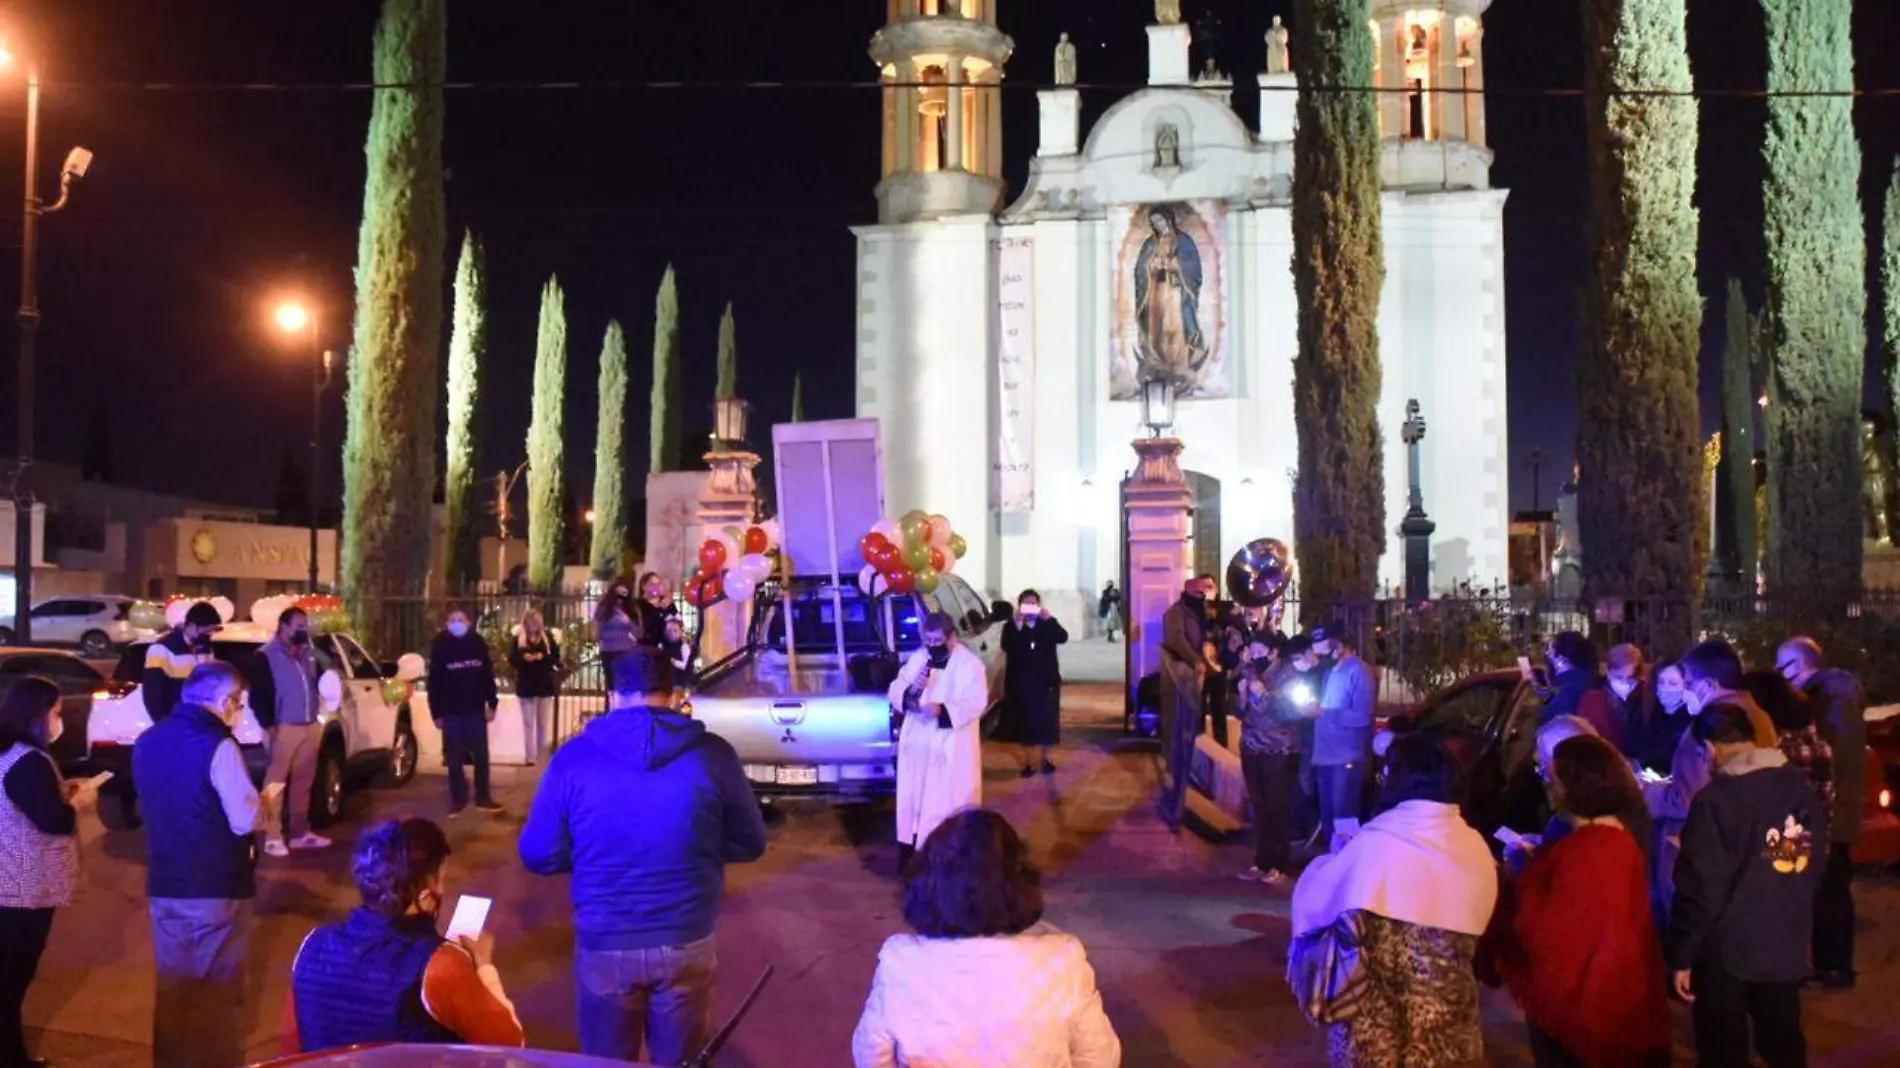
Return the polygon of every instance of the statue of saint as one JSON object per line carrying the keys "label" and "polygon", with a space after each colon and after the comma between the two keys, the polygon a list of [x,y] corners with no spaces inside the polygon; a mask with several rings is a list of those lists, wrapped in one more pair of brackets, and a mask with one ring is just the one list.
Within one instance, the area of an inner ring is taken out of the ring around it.
{"label": "statue of saint", "polygon": [[1054,81],[1057,86],[1073,86],[1077,80],[1077,50],[1067,33],[1061,33],[1055,50],[1054,67]]}
{"label": "statue of saint", "polygon": [[1889,543],[1891,533],[1887,510],[1888,478],[1881,437],[1877,423],[1871,418],[1863,420],[1862,446],[1863,472],[1862,485],[1865,537],[1872,541],[1884,544]]}
{"label": "statue of saint", "polygon": [[1153,168],[1176,168],[1180,167],[1179,144],[1179,135],[1177,127],[1171,123],[1163,123],[1156,132]]}
{"label": "statue of saint", "polygon": [[1182,21],[1181,0],[1156,0],[1155,7],[1156,22],[1161,25],[1173,25],[1178,24]]}
{"label": "statue of saint", "polygon": [[1290,71],[1289,41],[1290,33],[1283,24],[1281,16],[1275,15],[1272,21],[1272,25],[1266,35],[1267,51],[1267,71],[1271,74],[1282,74]]}
{"label": "statue of saint", "polygon": [[1203,282],[1202,262],[1195,239],[1179,229],[1173,207],[1155,204],[1147,209],[1151,233],[1143,242],[1136,261],[1134,283],[1138,337],[1138,357],[1143,377],[1165,377],[1178,383],[1192,383],[1209,356],[1208,341],[1199,323],[1198,298]]}

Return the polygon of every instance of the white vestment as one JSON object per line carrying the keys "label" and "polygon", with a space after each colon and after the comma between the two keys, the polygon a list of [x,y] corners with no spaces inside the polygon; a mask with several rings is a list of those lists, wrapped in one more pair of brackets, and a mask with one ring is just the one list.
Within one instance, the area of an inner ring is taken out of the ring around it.
{"label": "white vestment", "polygon": [[[920,649],[909,658],[888,691],[892,708],[903,713],[906,693],[920,678],[924,685],[914,713],[905,714],[898,745],[896,812],[896,840],[901,844],[920,847],[938,825],[962,808],[980,805],[982,776],[980,722],[990,703],[987,673],[979,656],[958,645],[943,670],[929,669],[927,651]],[[939,727],[936,705],[948,713],[952,727]]]}

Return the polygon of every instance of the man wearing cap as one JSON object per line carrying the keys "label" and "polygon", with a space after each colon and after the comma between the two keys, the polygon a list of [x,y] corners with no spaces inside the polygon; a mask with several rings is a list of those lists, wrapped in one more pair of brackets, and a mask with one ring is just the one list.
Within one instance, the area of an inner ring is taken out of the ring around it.
{"label": "man wearing cap", "polygon": [[673,708],[674,668],[653,650],[640,649],[614,660],[610,710],[554,752],[517,845],[524,866],[539,875],[571,874],[578,1030],[583,1054],[668,1065],[681,1063],[709,1040],[716,953],[715,929],[724,893],[724,866],[758,860],[767,846],[761,812],[732,745]]}
{"label": "man wearing cap", "polygon": [[199,601],[189,606],[182,624],[151,643],[147,648],[140,686],[141,696],[152,722],[156,723],[168,716],[179,703],[183,683],[197,667],[212,660],[212,636],[223,623],[217,610],[209,602]]}

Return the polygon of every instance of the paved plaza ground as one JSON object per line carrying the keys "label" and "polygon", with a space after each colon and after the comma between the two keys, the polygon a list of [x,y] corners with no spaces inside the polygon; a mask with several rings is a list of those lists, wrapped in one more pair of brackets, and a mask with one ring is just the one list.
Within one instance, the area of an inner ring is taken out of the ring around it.
{"label": "paved plaza ground", "polygon": [[[1022,781],[1001,752],[988,753],[985,797],[1026,833],[1046,876],[1050,919],[1085,941],[1131,1068],[1324,1065],[1323,1045],[1292,1004],[1283,981],[1288,895],[1235,880],[1248,861],[1247,847],[1169,834],[1152,812],[1152,750],[1121,734],[1119,689],[1110,682],[1072,684],[1065,703],[1068,742],[1052,778]],[[727,1013],[765,964],[777,966],[777,978],[721,1063],[738,1068],[848,1066],[849,1042],[883,939],[901,928],[887,807],[834,808],[802,802],[774,815],[770,852],[761,863],[734,869],[720,934],[719,1013]],[[66,1068],[148,1065],[153,980],[151,942],[143,889],[144,833],[107,835],[89,818],[84,835],[85,898],[61,914],[26,1013],[44,1054]],[[471,814],[448,825],[454,849],[451,890],[493,895],[498,964],[534,1046],[573,1050],[570,913],[565,880],[538,879],[521,870],[513,846],[537,781],[531,771],[498,770],[498,795],[510,814],[492,819]],[[254,1056],[275,1054],[282,1033],[289,961],[311,926],[340,916],[355,901],[348,874],[348,843],[370,821],[402,815],[444,816],[443,778],[426,772],[404,790],[355,793],[334,850],[264,863],[252,963],[258,996],[251,1025]],[[1806,1014],[1818,1067],[1900,1064],[1900,879],[1880,874],[1860,882],[1862,986],[1851,993],[1810,995]],[[1488,1047],[1495,1065],[1528,1065],[1521,1020],[1507,995],[1486,993]],[[1069,654],[1071,676],[1098,679],[1110,674],[1116,650],[1086,642]],[[1678,1009],[1679,1063],[1689,1063],[1686,1018]]]}

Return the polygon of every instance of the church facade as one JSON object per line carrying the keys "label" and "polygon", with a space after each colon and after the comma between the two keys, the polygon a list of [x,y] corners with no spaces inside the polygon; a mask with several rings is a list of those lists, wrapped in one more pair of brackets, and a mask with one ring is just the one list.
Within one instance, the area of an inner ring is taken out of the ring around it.
{"label": "church facade", "polygon": [[[890,0],[890,19],[871,44],[884,78],[884,153],[878,224],[858,228],[857,414],[881,420],[889,512],[919,507],[949,515],[971,545],[958,573],[1007,599],[1028,587],[1073,621],[1120,566],[1120,483],[1133,463],[1146,383],[1165,379],[1176,399],[1172,429],[1197,486],[1197,559],[1218,562],[1263,535],[1292,541],[1296,435],[1291,370],[1297,345],[1290,214],[1296,86],[1285,57],[1301,43],[1277,26],[1265,42],[1258,130],[1247,128],[1231,107],[1235,85],[1217,70],[1194,71],[1190,30],[1161,5],[1149,33],[1149,85],[1112,105],[1083,139],[1074,48],[1057,44],[1055,88],[1040,92],[1040,142],[1025,189],[1004,206],[998,90],[1014,44],[995,26],[996,0]],[[1408,399],[1420,403],[1429,427],[1419,456],[1425,506],[1433,519],[1433,587],[1506,582],[1508,530],[1502,191],[1491,188],[1484,122],[1482,17],[1491,0],[1373,0],[1381,137],[1386,277],[1379,319],[1388,547],[1380,566],[1383,586],[1400,584],[1408,467],[1400,432]]]}

